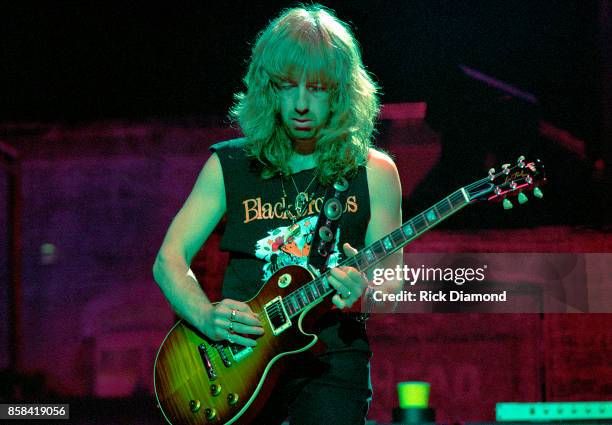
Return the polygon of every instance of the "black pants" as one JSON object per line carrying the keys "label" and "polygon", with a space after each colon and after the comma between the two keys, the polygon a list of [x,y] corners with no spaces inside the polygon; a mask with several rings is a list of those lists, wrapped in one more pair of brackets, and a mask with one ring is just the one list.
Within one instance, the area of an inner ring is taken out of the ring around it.
{"label": "black pants", "polygon": [[369,353],[357,351],[346,351],[315,356],[310,353],[297,355],[291,362],[291,367],[287,368],[265,407],[253,423],[259,425],[279,425],[288,417],[291,425],[364,425],[372,394],[369,378]]}

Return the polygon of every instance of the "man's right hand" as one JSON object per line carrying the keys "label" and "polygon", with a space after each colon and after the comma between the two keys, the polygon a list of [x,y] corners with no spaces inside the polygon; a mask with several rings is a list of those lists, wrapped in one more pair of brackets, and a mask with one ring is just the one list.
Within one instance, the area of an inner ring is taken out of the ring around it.
{"label": "man's right hand", "polygon": [[204,312],[201,325],[197,327],[209,338],[216,341],[226,340],[231,343],[251,347],[256,345],[256,341],[243,335],[263,335],[264,331],[261,320],[257,316],[246,303],[230,299],[225,299],[220,302],[212,305]]}

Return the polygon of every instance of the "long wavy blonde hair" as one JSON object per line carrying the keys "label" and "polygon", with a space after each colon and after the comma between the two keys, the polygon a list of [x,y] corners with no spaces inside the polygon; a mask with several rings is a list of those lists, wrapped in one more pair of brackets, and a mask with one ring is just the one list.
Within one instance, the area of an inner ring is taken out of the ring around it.
{"label": "long wavy blonde hair", "polygon": [[288,161],[293,152],[292,142],[280,119],[280,104],[275,82],[304,71],[309,81],[319,81],[327,85],[330,92],[330,117],[328,123],[319,133],[315,152],[318,159],[319,179],[326,185],[339,176],[349,177],[355,174],[359,165],[365,164],[371,143],[375,120],[379,110],[378,89],[363,64],[358,44],[348,25],[337,18],[332,11],[320,5],[309,5],[285,10],[259,34],[254,45],[248,71],[244,79],[246,90],[235,95],[235,104],[230,110],[230,118],[239,125],[247,139],[246,152],[262,164],[262,178],[269,178],[280,173],[289,174]]}

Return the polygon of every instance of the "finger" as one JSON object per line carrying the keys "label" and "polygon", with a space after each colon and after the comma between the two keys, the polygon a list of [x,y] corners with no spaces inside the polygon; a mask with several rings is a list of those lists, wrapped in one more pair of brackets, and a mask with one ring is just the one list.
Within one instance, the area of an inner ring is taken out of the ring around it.
{"label": "finger", "polygon": [[348,268],[345,270],[344,268],[336,267],[330,270],[330,276],[341,282],[345,279],[347,278],[347,274]]}
{"label": "finger", "polygon": [[248,313],[253,313],[252,310],[249,305],[243,302],[238,301],[234,300],[230,300],[232,301],[232,308],[234,308],[238,311]]}
{"label": "finger", "polygon": [[233,322],[228,324],[228,329],[235,333],[246,334],[259,335],[263,335],[264,331],[263,327],[252,326],[237,322]]}
{"label": "finger", "polygon": [[258,344],[255,340],[245,337],[241,335],[231,333],[227,331],[224,339],[228,341],[229,343],[234,344],[250,347],[256,346]]}
{"label": "finger", "polygon": [[328,283],[340,294],[345,294],[351,290],[345,286],[340,279],[336,278],[332,271],[332,272],[327,278]]}
{"label": "finger", "polygon": [[[352,291],[350,287],[339,281],[332,276],[327,279],[336,290],[337,294],[332,297],[332,301],[337,307],[342,308],[351,307],[356,300],[360,295],[359,291],[354,291]],[[355,292],[358,294],[355,297]]]}
{"label": "finger", "polygon": [[230,299],[224,299],[222,302],[223,307],[222,312],[231,320],[253,325],[261,325],[261,322],[257,316],[252,310],[249,305],[243,302],[238,301]]}
{"label": "finger", "polygon": [[219,328],[225,330],[227,329],[235,331],[240,327],[240,329],[248,329],[244,327],[247,326],[255,331],[247,333],[259,334],[263,334],[263,326],[260,320],[245,313],[240,312],[236,314],[233,321],[231,318],[231,314],[222,313],[216,316],[214,320],[214,325]]}
{"label": "finger", "polygon": [[[338,279],[345,288],[345,291],[349,291],[355,295],[353,302],[360,297],[365,289],[369,283],[362,273],[356,269],[352,267],[342,267],[343,275],[338,272],[332,274],[333,278],[338,276],[341,278]],[[346,297],[346,292],[339,292]]]}
{"label": "finger", "polygon": [[359,271],[351,267],[340,269],[332,269],[331,277],[337,280],[343,288],[337,290],[346,298],[347,291],[357,295],[356,299],[360,297],[368,283]]}
{"label": "finger", "polygon": [[332,303],[337,307],[340,309],[342,309],[350,307],[346,302],[347,300],[342,298],[339,294],[335,294],[332,298]]}
{"label": "finger", "polygon": [[360,272],[354,268],[349,268],[346,272],[347,276],[353,281],[359,284],[360,287],[364,288],[368,285],[368,281],[365,277],[363,273]]}
{"label": "finger", "polygon": [[[232,321],[237,323],[241,323],[257,327],[261,327],[262,323],[260,319],[253,313],[239,312],[237,312],[236,315]],[[230,315],[230,319],[231,321],[231,317]]]}
{"label": "finger", "polygon": [[354,248],[348,243],[344,243],[343,246],[343,250],[345,254],[348,258],[355,256],[358,252],[355,248]]}

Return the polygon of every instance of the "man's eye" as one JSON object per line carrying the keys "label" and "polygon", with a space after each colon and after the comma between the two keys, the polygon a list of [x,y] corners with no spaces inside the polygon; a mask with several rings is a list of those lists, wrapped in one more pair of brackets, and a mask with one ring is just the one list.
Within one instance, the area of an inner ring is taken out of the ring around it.
{"label": "man's eye", "polygon": [[293,88],[297,86],[296,85],[289,83],[281,83],[277,85],[279,89],[285,91],[283,90],[288,90]]}
{"label": "man's eye", "polygon": [[322,92],[326,91],[326,88],[323,86],[309,86],[308,89],[312,92]]}

